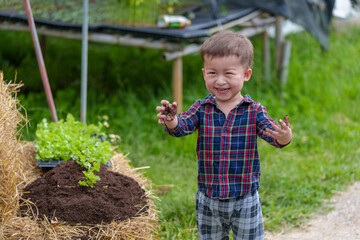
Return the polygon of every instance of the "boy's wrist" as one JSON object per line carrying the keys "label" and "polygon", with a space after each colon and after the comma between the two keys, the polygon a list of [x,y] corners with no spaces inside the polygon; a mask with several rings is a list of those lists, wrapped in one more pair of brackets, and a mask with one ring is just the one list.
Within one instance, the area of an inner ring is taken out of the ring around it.
{"label": "boy's wrist", "polygon": [[168,120],[164,119],[165,124],[168,129],[171,130],[176,128],[178,124],[178,121],[177,116],[174,116],[174,118],[170,120]]}
{"label": "boy's wrist", "polygon": [[292,139],[291,137],[291,139],[287,141],[282,141],[284,142],[277,140],[276,141],[279,145],[284,146],[289,145]]}

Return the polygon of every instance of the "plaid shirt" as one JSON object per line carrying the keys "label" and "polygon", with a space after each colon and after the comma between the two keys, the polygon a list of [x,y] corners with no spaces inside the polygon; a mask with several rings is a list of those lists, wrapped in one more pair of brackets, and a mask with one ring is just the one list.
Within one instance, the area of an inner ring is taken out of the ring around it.
{"label": "plaid shirt", "polygon": [[273,129],[270,124],[270,121],[274,122],[268,115],[264,106],[257,102],[254,102],[249,95],[244,96],[243,101],[230,111],[227,117],[222,111],[218,109],[213,95],[210,94],[204,99],[196,101],[189,109],[189,110],[178,115],[178,125],[173,129],[164,128],[168,133],[173,136],[179,137],[191,134],[198,129],[197,151],[198,163],[198,188],[209,197],[216,199],[227,199],[242,196],[258,188],[260,179],[260,164],[259,155],[257,147],[257,135],[272,145],[279,148],[285,147],[282,145],[278,144],[276,140],[263,134],[265,128]]}

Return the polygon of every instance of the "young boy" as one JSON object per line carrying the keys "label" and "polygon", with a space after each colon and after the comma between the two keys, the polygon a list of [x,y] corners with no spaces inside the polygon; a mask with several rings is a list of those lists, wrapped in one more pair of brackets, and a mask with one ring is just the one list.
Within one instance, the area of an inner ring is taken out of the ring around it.
{"label": "young boy", "polygon": [[253,101],[249,95],[242,96],[241,92],[244,82],[248,82],[252,74],[253,46],[248,39],[234,32],[227,30],[218,33],[207,39],[202,46],[200,51],[203,62],[203,75],[206,87],[210,94],[202,100],[197,100],[187,111],[176,116],[177,102],[171,104],[165,100],[161,100],[161,106],[156,107],[158,114],[159,124],[165,124],[165,131],[171,135],[178,137],[188,135],[198,130],[197,150],[198,164],[198,190],[196,198],[196,210],[199,239],[229,239],[229,232],[232,228],[234,239],[264,239],[264,230],[260,199],[258,192],[260,177],[260,162],[257,147],[257,140],[258,136],[279,149],[290,143],[292,136],[290,125],[287,116],[277,124],[269,117],[264,106],[257,102]]}

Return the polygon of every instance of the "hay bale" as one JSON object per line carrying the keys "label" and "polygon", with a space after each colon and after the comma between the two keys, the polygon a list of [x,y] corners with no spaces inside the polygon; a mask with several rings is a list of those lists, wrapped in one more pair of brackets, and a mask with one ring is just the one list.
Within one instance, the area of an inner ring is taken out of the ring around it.
{"label": "hay bale", "polygon": [[136,217],[122,221],[113,221],[107,224],[69,224],[65,222],[58,222],[44,218],[38,218],[37,213],[34,212],[25,217],[20,217],[18,213],[20,196],[24,187],[43,175],[40,168],[36,166],[35,153],[35,148],[33,142],[21,142],[18,137],[19,133],[18,126],[23,129],[22,121],[27,120],[21,114],[19,110],[19,103],[16,99],[16,93],[18,86],[3,83],[3,76],[1,73],[0,90],[0,140],[1,138],[0,147],[0,202],[1,212],[0,239],[80,239],[154,239],[157,233],[158,215],[153,201],[155,198],[151,189],[151,182],[137,171],[138,170],[130,167],[128,158],[121,153],[116,153],[110,160],[111,166],[110,170],[132,178],[139,183],[140,187],[145,190],[145,195],[148,200],[147,205],[147,210]]}
{"label": "hay bale", "polygon": [[18,206],[19,199],[18,184],[21,184],[22,177],[18,174],[22,172],[23,166],[20,161],[21,151],[21,146],[19,143],[18,135],[24,125],[20,125],[26,120],[20,112],[21,106],[16,98],[16,95],[20,86],[20,84],[5,83],[3,74],[0,70],[0,212],[1,220],[0,229],[0,237],[4,231],[4,227],[9,220],[16,215]]}

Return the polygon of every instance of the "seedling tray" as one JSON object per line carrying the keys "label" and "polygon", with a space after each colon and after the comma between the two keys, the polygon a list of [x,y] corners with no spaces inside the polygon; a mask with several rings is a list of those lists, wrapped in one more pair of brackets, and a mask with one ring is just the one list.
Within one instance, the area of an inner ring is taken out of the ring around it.
{"label": "seedling tray", "polygon": [[[37,161],[37,166],[41,167],[42,168],[42,172],[45,173],[52,169],[54,167],[55,167],[62,162],[64,161],[62,160],[53,160],[51,161]],[[104,165],[109,168],[111,165],[110,166],[110,161],[109,161]]]}

